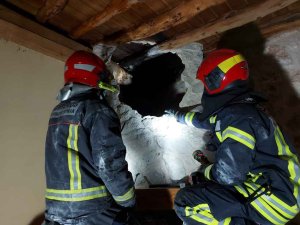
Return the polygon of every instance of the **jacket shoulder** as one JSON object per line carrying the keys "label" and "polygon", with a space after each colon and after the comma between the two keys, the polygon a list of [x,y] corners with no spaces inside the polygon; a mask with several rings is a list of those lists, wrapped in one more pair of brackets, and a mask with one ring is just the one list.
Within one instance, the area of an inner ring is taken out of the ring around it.
{"label": "jacket shoulder", "polygon": [[260,121],[261,120],[259,114],[258,110],[254,104],[234,104],[228,106],[218,113],[217,116],[221,121],[222,119],[223,124],[229,125],[233,123],[238,123],[242,121],[245,122],[251,123],[255,122],[256,123]]}

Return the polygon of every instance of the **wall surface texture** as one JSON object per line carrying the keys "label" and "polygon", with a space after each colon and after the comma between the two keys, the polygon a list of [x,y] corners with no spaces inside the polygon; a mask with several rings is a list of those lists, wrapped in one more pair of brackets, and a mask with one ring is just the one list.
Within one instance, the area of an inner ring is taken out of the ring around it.
{"label": "wall surface texture", "polygon": [[44,146],[48,117],[52,108],[56,103],[55,98],[58,90],[63,82],[63,63],[34,51],[0,39],[0,103],[1,107],[0,114],[1,121],[0,140],[0,197],[1,201],[0,206],[0,224],[19,225],[29,225],[35,217],[44,210]]}

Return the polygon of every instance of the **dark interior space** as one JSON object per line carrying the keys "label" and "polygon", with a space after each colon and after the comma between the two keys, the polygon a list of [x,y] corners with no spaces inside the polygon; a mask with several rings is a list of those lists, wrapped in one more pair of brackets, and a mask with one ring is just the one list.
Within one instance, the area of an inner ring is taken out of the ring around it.
{"label": "dark interior space", "polygon": [[143,62],[137,66],[130,72],[133,76],[133,81],[131,85],[121,87],[119,99],[126,104],[130,105],[133,109],[138,111],[143,116],[149,115],[154,116],[163,116],[165,109],[174,108],[178,107],[179,103],[185,93],[178,93],[174,87],[174,85],[180,78],[181,73],[184,69],[184,65],[181,60],[176,54],[170,53],[161,55]]}
{"label": "dark interior space", "polygon": [[[254,90],[263,94],[268,100],[264,105],[266,109],[270,114],[283,129],[293,141],[298,150],[300,147],[300,134],[299,130],[300,124],[300,119],[299,115],[300,109],[300,100],[289,79],[286,71],[282,67],[273,54],[267,54],[265,45],[266,41],[258,27],[254,23],[250,23],[241,27],[225,32],[218,44],[218,48],[227,48],[234,49],[243,54],[248,62],[249,66],[251,83]],[[273,47],[267,51],[273,53],[275,54],[282,50]],[[284,52],[280,52],[281,56],[285,57]]]}

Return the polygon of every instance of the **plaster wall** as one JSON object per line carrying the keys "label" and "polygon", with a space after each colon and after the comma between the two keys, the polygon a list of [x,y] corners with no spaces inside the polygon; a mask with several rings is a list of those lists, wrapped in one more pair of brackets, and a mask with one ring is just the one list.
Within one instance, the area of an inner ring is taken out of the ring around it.
{"label": "plaster wall", "polygon": [[[129,166],[134,176],[137,176],[136,183],[137,187],[145,187],[155,184],[174,184],[179,180],[193,171],[199,166],[192,158],[192,151],[203,148],[205,137],[205,131],[181,125],[167,117],[156,117],[150,116],[142,117],[138,112],[133,110],[127,105],[121,103],[115,95],[112,100],[115,109],[119,113],[123,126],[123,130],[122,134],[127,147]],[[246,29],[245,33],[237,31],[240,42],[236,41],[234,45],[227,45],[221,47],[230,47],[241,51],[246,57],[249,63],[252,78],[256,90],[262,92],[270,100],[266,103],[266,107],[275,118],[278,123],[286,130],[299,149],[300,145],[300,120],[300,103],[299,99],[300,91],[300,30],[295,30],[277,35],[265,40],[258,35],[253,37],[250,31]],[[186,68],[178,84],[181,92],[183,87],[185,87],[186,94],[179,106],[184,107],[195,105],[200,103],[203,86],[194,78],[197,69],[202,60],[202,47],[198,44],[192,44],[178,50],[171,51],[178,54]],[[234,33],[229,33],[225,39],[234,40]],[[246,40],[248,35],[251,40],[249,44]],[[156,54],[155,49],[150,54]],[[255,37],[260,44],[257,43]]]}
{"label": "plaster wall", "polygon": [[1,39],[0,42],[0,103],[1,107],[0,114],[1,121],[0,138],[0,197],[1,201],[0,206],[0,224],[18,225],[23,224],[25,225],[30,224],[33,219],[44,210],[44,190],[45,186],[44,171],[44,145],[48,119],[51,110],[56,103],[55,98],[58,90],[63,82],[63,72],[64,66],[62,62],[46,56],[34,51]]}

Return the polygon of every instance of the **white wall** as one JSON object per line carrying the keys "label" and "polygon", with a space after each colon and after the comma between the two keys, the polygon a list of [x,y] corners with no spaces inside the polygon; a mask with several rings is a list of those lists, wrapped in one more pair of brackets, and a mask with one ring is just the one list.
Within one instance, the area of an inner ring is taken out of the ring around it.
{"label": "white wall", "polygon": [[29,224],[36,215],[43,212],[44,208],[44,189],[45,185],[44,172],[44,145],[48,119],[51,110],[56,103],[55,97],[58,90],[63,83],[63,62],[51,58],[34,51],[4,40],[0,40],[0,119],[1,123],[0,138],[0,224],[18,225]]}

